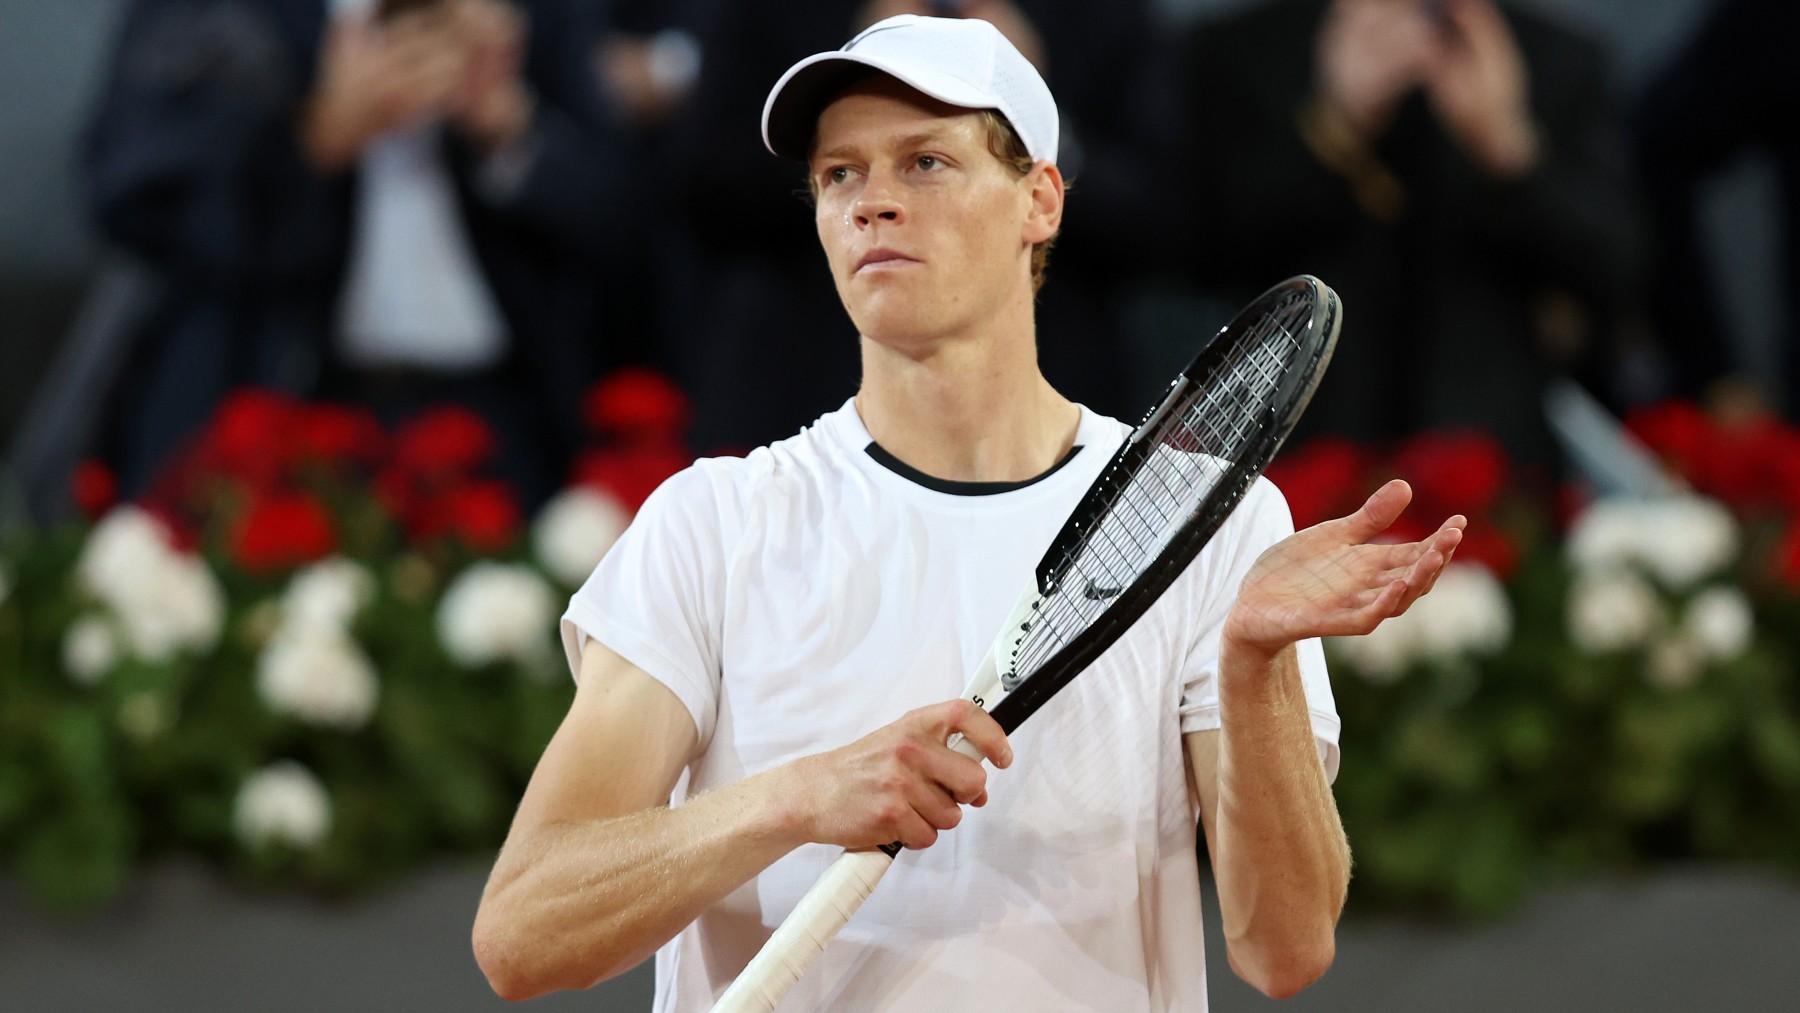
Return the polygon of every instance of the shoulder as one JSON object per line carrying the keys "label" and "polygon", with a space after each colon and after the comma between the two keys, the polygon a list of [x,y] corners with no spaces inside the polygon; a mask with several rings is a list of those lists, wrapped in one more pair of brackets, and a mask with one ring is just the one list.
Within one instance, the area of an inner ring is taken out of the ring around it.
{"label": "shoulder", "polygon": [[769,503],[826,497],[850,480],[853,469],[848,460],[850,449],[843,434],[837,430],[839,411],[825,416],[792,437],[756,449],[743,456],[702,458],[663,482],[644,505],[648,509],[717,514],[722,519],[742,520],[748,516],[766,514]]}

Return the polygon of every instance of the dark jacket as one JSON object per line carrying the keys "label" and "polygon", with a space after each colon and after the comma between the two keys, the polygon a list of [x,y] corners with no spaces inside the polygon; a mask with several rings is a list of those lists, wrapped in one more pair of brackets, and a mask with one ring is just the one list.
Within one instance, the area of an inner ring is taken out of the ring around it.
{"label": "dark jacket", "polygon": [[[1403,210],[1389,221],[1367,213],[1347,180],[1324,165],[1302,139],[1298,115],[1313,93],[1316,38],[1329,0],[1279,0],[1193,29],[1182,52],[1182,139],[1164,176],[1179,181],[1186,247],[1170,255],[1188,265],[1191,276],[1240,300],[1284,277],[1305,272],[1323,277],[1344,298],[1344,329],[1337,354],[1305,421],[1307,429],[1378,440],[1436,427],[1472,427],[1495,433],[1516,453],[1542,461],[1555,456],[1542,420],[1541,385],[1552,371],[1582,369],[1604,343],[1607,324],[1636,291],[1642,231],[1630,191],[1621,121],[1610,105],[1601,50],[1587,39],[1527,11],[1502,5],[1527,67],[1531,110],[1541,134],[1543,160],[1526,178],[1505,184],[1486,176],[1449,138],[1420,94],[1407,98],[1375,150],[1404,190]],[[1546,319],[1561,326],[1580,351],[1546,347]]]}
{"label": "dark jacket", "polygon": [[[324,0],[135,0],[125,20],[108,81],[86,138],[84,169],[92,206],[105,234],[153,268],[163,290],[134,336],[131,367],[114,403],[115,447],[127,492],[141,486],[167,454],[200,425],[225,389],[255,383],[312,396],[340,366],[333,357],[333,323],[351,242],[356,173],[322,177],[304,160],[296,138],[297,113],[313,82],[328,17]],[[533,130],[537,154],[515,191],[496,203],[471,185],[476,156],[454,140],[445,143],[463,217],[484,273],[509,326],[513,344],[502,370],[543,409],[546,431],[573,434],[579,392],[601,366],[599,253],[624,232],[625,159],[596,94],[589,63],[601,20],[569,0],[523,0],[530,24],[525,73],[539,99]]]}

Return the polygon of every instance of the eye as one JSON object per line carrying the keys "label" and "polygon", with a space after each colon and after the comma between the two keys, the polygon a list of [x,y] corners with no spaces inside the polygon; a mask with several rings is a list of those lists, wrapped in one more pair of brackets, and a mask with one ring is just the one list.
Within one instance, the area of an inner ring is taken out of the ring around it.
{"label": "eye", "polygon": [[935,156],[926,154],[917,156],[916,165],[920,170],[930,171],[941,166],[942,162]]}
{"label": "eye", "polygon": [[848,166],[839,165],[828,168],[821,175],[824,185],[828,186],[844,184],[850,178],[851,170]]}

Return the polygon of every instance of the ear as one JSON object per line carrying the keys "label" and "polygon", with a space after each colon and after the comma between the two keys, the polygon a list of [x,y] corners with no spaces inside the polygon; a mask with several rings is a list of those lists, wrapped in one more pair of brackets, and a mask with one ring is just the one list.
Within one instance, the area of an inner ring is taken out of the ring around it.
{"label": "ear", "polygon": [[1058,233],[1064,208],[1065,185],[1059,169],[1049,161],[1039,161],[1031,169],[1024,181],[1029,193],[1030,204],[1024,226],[1022,238],[1027,246],[1050,240]]}

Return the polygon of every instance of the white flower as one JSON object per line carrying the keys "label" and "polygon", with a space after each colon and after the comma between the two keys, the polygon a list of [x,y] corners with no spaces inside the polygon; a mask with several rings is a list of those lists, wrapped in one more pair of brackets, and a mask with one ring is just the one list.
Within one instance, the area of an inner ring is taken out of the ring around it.
{"label": "white flower", "polygon": [[304,848],[322,842],[331,828],[331,811],[329,798],[323,786],[309,770],[293,761],[279,761],[254,774],[242,785],[235,799],[233,825],[239,840],[250,848],[260,848],[277,842]]}
{"label": "white flower", "polygon": [[1329,644],[1334,653],[1370,682],[1379,685],[1388,685],[1398,680],[1408,669],[1417,652],[1410,629],[1402,625],[1396,625],[1390,621],[1379,626],[1368,635],[1330,638]]}
{"label": "white flower", "polygon": [[586,487],[575,487],[562,492],[545,506],[534,525],[532,541],[536,556],[548,573],[567,586],[576,588],[584,582],[631,520],[629,514],[613,497]]}
{"label": "white flower", "polygon": [[1740,656],[1749,646],[1754,632],[1754,617],[1750,603],[1742,591],[1734,587],[1720,586],[1700,591],[1689,603],[1683,618],[1682,629],[1690,645],[1702,656],[1711,660],[1726,661]]}
{"label": "white flower", "polygon": [[1510,603],[1498,579],[1483,565],[1472,563],[1453,563],[1444,569],[1432,591],[1415,602],[1405,614],[1385,620],[1374,631],[1361,637],[1335,638],[1332,642],[1335,652],[1371,681],[1384,684],[1398,679],[1412,664],[1420,661],[1447,662],[1472,654],[1490,655],[1505,647],[1511,636],[1513,623]]}
{"label": "white flower", "polygon": [[548,583],[532,569],[521,565],[479,561],[462,571],[445,593],[436,615],[439,638],[451,659],[466,667],[476,667],[501,660],[527,661],[544,650],[548,634],[556,618],[554,595]]}
{"label": "white flower", "polygon": [[224,595],[215,577],[200,556],[175,551],[163,526],[142,509],[126,505],[113,509],[91,533],[76,566],[77,581],[90,595],[107,606],[119,618],[127,644],[135,655],[149,661],[163,661],[181,649],[204,651],[215,645],[222,630],[225,611]]}
{"label": "white flower", "polygon": [[1644,581],[1628,570],[1580,574],[1571,588],[1567,604],[1567,617],[1571,635],[1578,647],[1589,653],[1604,653],[1642,645],[1660,625],[1662,617],[1661,603],[1655,591]]}
{"label": "white flower", "polygon": [[1575,521],[1565,548],[1579,569],[1587,571],[1635,566],[1643,567],[1672,589],[1682,590],[1730,564],[1738,548],[1737,525],[1728,510],[1716,501],[1692,495],[1653,500],[1605,500],[1595,503]]}
{"label": "white flower", "polygon": [[1678,590],[1689,588],[1702,579],[1720,571],[1731,563],[1738,549],[1738,528],[1729,510],[1717,501],[1695,496],[1684,496],[1654,502],[1655,508],[1649,515],[1645,543],[1642,554],[1645,563],[1664,584]]}
{"label": "white flower", "polygon": [[161,523],[141,508],[122,504],[107,513],[89,535],[76,566],[77,577],[82,587],[92,596],[107,602],[117,595],[137,596],[130,593],[140,584],[154,584],[170,554],[167,534]]}
{"label": "white flower", "polygon": [[1470,654],[1491,655],[1504,648],[1511,638],[1513,623],[1511,605],[1500,582],[1490,570],[1481,564],[1453,562],[1444,569],[1430,593],[1417,600],[1406,613],[1386,622],[1407,624],[1417,628],[1416,639],[1426,657],[1448,659]]}
{"label": "white flower", "polygon": [[259,658],[256,684],[260,697],[273,710],[315,725],[352,732],[367,723],[375,708],[379,688],[373,666],[356,642],[346,632],[308,625],[280,631]]}
{"label": "white flower", "polygon": [[72,681],[83,686],[96,685],[114,666],[118,659],[118,642],[112,626],[104,619],[97,616],[86,616],[73,623],[65,633],[62,654],[65,672]]}
{"label": "white flower", "polygon": [[315,628],[337,631],[347,630],[359,611],[374,598],[375,578],[365,567],[343,557],[332,557],[310,565],[295,574],[284,593],[281,605],[283,626],[290,629]]}

